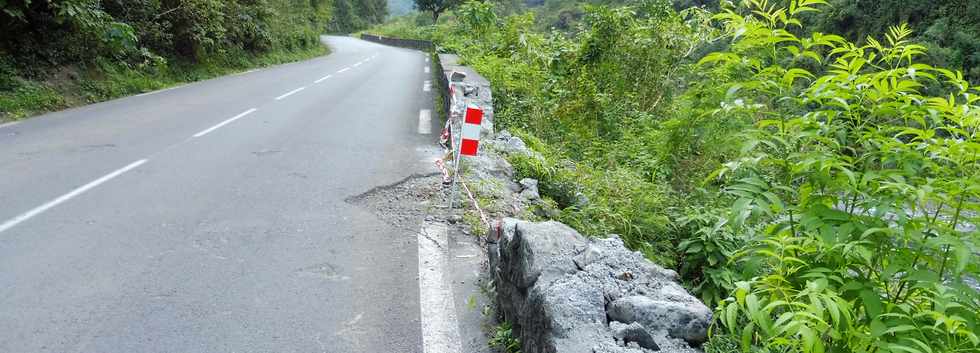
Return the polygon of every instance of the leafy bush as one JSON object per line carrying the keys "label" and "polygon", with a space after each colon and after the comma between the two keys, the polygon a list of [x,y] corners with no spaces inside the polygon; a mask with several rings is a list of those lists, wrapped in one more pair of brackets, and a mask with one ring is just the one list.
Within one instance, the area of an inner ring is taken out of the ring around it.
{"label": "leafy bush", "polygon": [[[892,27],[882,42],[870,37],[866,45],[858,46],[838,36],[818,33],[801,36],[792,33],[801,26],[798,15],[826,2],[819,0],[794,0],[784,9],[756,0],[747,0],[742,8],[727,7],[717,16],[732,38],[731,49],[710,54],[702,60],[704,67],[720,72],[746,72],[748,77],[723,85],[729,96],[714,113],[717,119],[737,116],[754,121],[756,126],[746,131],[742,155],[714,173],[733,205],[725,212],[728,229],[748,242],[729,265],[758,269],[737,283],[733,295],[719,304],[718,318],[729,334],[741,338],[742,350],[781,352],[898,352],[977,351],[980,347],[980,297],[963,279],[977,274],[977,232],[972,228],[980,194],[980,176],[977,172],[978,133],[977,94],[960,73],[919,63],[924,47],[907,41],[912,32],[904,25]],[[924,95],[923,86],[936,83],[949,90],[949,96]]]}

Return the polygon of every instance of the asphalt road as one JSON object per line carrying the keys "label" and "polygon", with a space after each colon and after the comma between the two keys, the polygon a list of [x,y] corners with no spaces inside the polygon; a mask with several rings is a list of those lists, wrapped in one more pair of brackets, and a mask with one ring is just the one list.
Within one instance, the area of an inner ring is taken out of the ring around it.
{"label": "asphalt road", "polygon": [[343,37],[324,37],[334,51],[329,56],[49,114],[0,128],[0,352],[182,352],[418,352],[420,347],[417,239],[391,228],[368,211],[345,202],[346,198],[430,169],[429,147],[435,135],[420,134],[420,109],[431,109],[431,92],[423,91],[423,82],[430,79],[424,54]]}

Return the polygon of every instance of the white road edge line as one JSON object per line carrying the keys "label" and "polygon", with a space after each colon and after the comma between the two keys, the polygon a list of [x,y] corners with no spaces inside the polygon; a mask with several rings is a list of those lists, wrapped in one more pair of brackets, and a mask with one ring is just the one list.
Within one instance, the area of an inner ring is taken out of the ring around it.
{"label": "white road edge line", "polygon": [[418,134],[430,134],[432,129],[431,118],[431,110],[425,109],[419,111],[419,117]]}
{"label": "white road edge line", "polygon": [[192,136],[196,138],[201,137],[223,126],[243,117],[256,111],[256,108],[252,108],[231,118],[221,122],[209,128],[197,133]]}
{"label": "white road edge line", "polygon": [[151,95],[168,91],[174,90],[186,86],[186,84],[184,85],[180,85],[163,89],[143,93],[134,95],[134,97],[139,97]]}
{"label": "white road edge line", "polygon": [[284,94],[275,98],[275,100],[281,100],[287,97],[305,89],[306,87],[304,86],[291,91]]}
{"label": "white road edge line", "polygon": [[253,69],[245,71],[236,73],[229,75],[230,76],[237,76],[244,75],[256,72],[260,70],[261,69]]}
{"label": "white road edge line", "polygon": [[456,315],[456,311],[451,287],[443,272],[448,262],[448,241],[447,228],[445,224],[426,221],[417,237],[419,256],[419,280],[422,342],[423,346],[423,353],[456,353],[461,352],[461,342]]}
{"label": "white road edge line", "polygon": [[349,67],[345,67],[345,68],[338,70],[337,73],[341,73],[349,70],[350,69]]}
{"label": "white road edge line", "polygon": [[315,83],[319,83],[323,81],[332,77],[332,75],[327,75],[313,82]]}
{"label": "white road edge line", "polygon": [[429,80],[425,80],[423,86],[423,91],[425,92],[429,92],[431,89],[431,81]]}
{"label": "white road edge line", "polygon": [[22,121],[13,121],[9,122],[0,124],[0,128],[9,127],[19,124]]}
{"label": "white road edge line", "polygon": [[147,162],[147,159],[141,159],[126,166],[110,173],[71,191],[59,197],[7,221],[0,225],[0,233],[5,231],[48,210],[108,181],[133,169]]}

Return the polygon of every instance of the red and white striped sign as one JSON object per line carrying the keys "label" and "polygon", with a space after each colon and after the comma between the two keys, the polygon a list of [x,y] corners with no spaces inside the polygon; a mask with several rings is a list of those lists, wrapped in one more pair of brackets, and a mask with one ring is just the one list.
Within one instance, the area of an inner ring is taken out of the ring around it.
{"label": "red and white striped sign", "polygon": [[483,111],[479,108],[475,106],[468,106],[466,110],[465,116],[461,131],[461,135],[460,154],[463,155],[473,156],[477,155],[481,129],[481,123],[483,115]]}

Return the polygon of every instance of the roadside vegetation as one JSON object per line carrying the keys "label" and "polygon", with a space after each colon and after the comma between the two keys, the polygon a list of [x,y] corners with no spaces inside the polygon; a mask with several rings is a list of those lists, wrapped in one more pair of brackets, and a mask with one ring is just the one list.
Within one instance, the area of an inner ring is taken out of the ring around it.
{"label": "roadside vegetation", "polygon": [[249,68],[299,60],[325,54],[327,49],[320,43],[319,35],[328,32],[347,33],[381,22],[387,14],[384,1],[374,0],[158,0],[142,1],[56,0],[50,1],[17,0],[0,2],[0,121],[18,119],[43,112],[95,102],[245,70]]}
{"label": "roadside vegetation", "polygon": [[[628,245],[656,262],[677,269],[688,287],[717,310],[707,352],[980,352],[980,298],[977,287],[980,235],[976,227],[979,207],[980,97],[973,64],[979,19],[954,15],[962,2],[939,2],[921,17],[849,24],[837,21],[843,13],[866,17],[866,1],[787,0],[695,5],[654,0],[619,3],[562,3],[560,7],[581,9],[581,16],[567,16],[566,27],[555,26],[549,3],[466,2],[433,23],[431,14],[408,15],[368,31],[382,35],[433,40],[441,51],[455,53],[493,82],[496,126],[517,134],[545,158],[512,157],[516,175],[538,179],[541,193],[562,210],[556,218],[589,235],[620,234]],[[958,40],[946,41],[914,29],[936,28]],[[898,9],[903,1],[886,2]]]}

